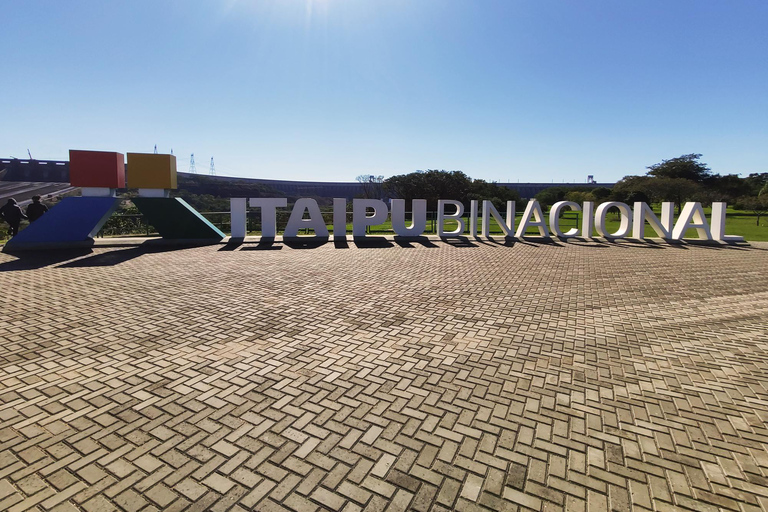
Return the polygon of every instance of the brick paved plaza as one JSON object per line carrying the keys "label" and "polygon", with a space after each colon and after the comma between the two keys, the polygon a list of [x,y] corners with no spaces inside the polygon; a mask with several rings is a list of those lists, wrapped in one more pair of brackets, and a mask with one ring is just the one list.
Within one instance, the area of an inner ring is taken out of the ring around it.
{"label": "brick paved plaza", "polygon": [[768,510],[768,244],[734,247],[618,243],[496,244],[478,240],[469,244],[435,241],[366,248],[324,246],[308,249],[251,244],[160,251],[129,246],[18,257],[0,253],[0,340],[0,510],[128,510],[610,510]]}

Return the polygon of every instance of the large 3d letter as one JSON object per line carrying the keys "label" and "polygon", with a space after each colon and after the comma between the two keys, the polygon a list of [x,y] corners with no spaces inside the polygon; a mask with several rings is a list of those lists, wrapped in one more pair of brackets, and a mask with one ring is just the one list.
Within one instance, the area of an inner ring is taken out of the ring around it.
{"label": "large 3d letter", "polygon": [[696,229],[700,239],[712,240],[712,235],[701,204],[697,202],[689,202],[685,204],[672,232],[672,240],[681,240],[688,229]]}
{"label": "large 3d letter", "polygon": [[491,201],[483,200],[482,219],[482,236],[487,238],[490,237],[490,221],[492,216],[503,232],[505,237],[512,237],[514,232],[515,212],[515,201],[508,201],[507,204],[506,221],[502,220],[501,216]]}
{"label": "large 3d letter", "polygon": [[346,198],[333,198],[333,234],[335,240],[346,240]]}
{"label": "large 3d letter", "polygon": [[[461,236],[465,229],[465,221],[461,218],[464,212],[464,207],[461,202],[454,200],[438,200],[438,214],[437,225],[438,236],[440,237]],[[455,220],[458,224],[457,228],[453,231],[448,232],[444,231],[444,223],[445,219],[450,219]],[[444,211],[446,205],[452,205],[456,207],[456,212],[453,214],[446,214]]]}
{"label": "large 3d letter", "polygon": [[247,229],[246,198],[230,198],[231,211],[230,213],[231,217],[231,238],[245,238]]}
{"label": "large 3d letter", "polygon": [[661,220],[657,217],[648,204],[641,202],[635,202],[633,216],[633,238],[638,239],[643,239],[645,231],[645,222],[647,221],[659,237],[667,239],[671,237],[673,222],[673,217],[674,203],[668,202],[662,203]]}
{"label": "large 3d letter", "polygon": [[287,207],[287,198],[251,198],[249,201],[250,206],[261,208],[262,238],[275,238],[277,229],[276,226],[276,207]]}
{"label": "large 3d letter", "polygon": [[[284,237],[297,237],[299,229],[312,229],[317,237],[328,237],[329,235],[325,222],[323,218],[316,200],[309,198],[297,199],[295,203],[284,232]],[[309,215],[309,219],[303,219],[305,210]]]}
{"label": "large 3d letter", "polygon": [[[520,225],[519,225],[515,236],[518,238],[522,238],[526,236],[525,233],[529,227],[534,227],[538,228],[540,236],[549,238],[549,234],[542,210],[537,200],[534,199],[529,201],[523,214]],[[531,217],[535,217],[535,221],[531,221]]]}
{"label": "large 3d letter", "polygon": [[581,236],[584,238],[593,238],[594,222],[594,202],[588,201],[584,201],[582,208],[583,214],[582,219],[582,223]]}
{"label": "large 3d letter", "polygon": [[[387,221],[388,213],[388,207],[383,201],[375,199],[353,199],[353,237],[365,237],[366,233],[366,227],[381,224]],[[367,208],[371,208],[375,211],[372,216],[367,216]]]}
{"label": "large 3d letter", "polygon": [[743,236],[725,234],[725,228],[726,212],[727,206],[725,202],[712,202],[711,225],[711,231],[713,239],[726,242],[743,242],[744,240]]}
{"label": "large 3d letter", "polygon": [[391,215],[392,228],[398,236],[409,237],[417,237],[422,235],[426,229],[427,217],[427,201],[423,199],[414,199],[412,202],[412,220],[411,227],[406,227],[405,220],[405,205],[406,201],[403,199],[393,199],[391,205],[392,206]]}
{"label": "large 3d letter", "polygon": [[470,237],[476,238],[477,236],[478,207],[478,200],[471,200],[470,202],[469,229],[469,233]]}
{"label": "large 3d letter", "polygon": [[560,219],[560,213],[563,208],[567,207],[574,211],[581,211],[581,207],[577,203],[569,201],[559,201],[554,204],[550,210],[549,217],[550,230],[556,237],[565,238],[578,236],[579,232],[579,228],[575,227],[564,233],[561,230],[559,225]]}
{"label": "large 3d letter", "polygon": [[[598,206],[595,213],[595,228],[600,235],[607,238],[624,238],[628,236],[632,229],[632,210],[627,204],[620,202],[605,202]],[[615,207],[620,211],[621,221],[619,229],[613,233],[608,233],[605,227],[606,216],[609,209]]]}

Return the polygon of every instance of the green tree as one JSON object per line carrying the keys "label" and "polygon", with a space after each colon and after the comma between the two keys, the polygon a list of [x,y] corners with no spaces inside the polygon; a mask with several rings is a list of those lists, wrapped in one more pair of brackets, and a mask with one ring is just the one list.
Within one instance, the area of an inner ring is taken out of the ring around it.
{"label": "green tree", "polygon": [[518,191],[513,189],[498,185],[495,183],[489,183],[481,179],[477,179],[472,181],[469,192],[467,196],[467,200],[479,200],[477,201],[487,200],[491,201],[496,208],[500,211],[506,208],[507,201],[514,201],[519,202],[521,198]]}
{"label": "green tree", "polygon": [[597,202],[602,202],[606,200],[611,196],[612,190],[606,187],[596,187],[591,192],[592,197],[593,195],[593,200]]}
{"label": "green tree", "polygon": [[557,202],[565,200],[565,195],[571,190],[569,187],[557,186],[549,187],[537,193],[534,197],[545,211],[547,209]]}
{"label": "green tree", "polygon": [[660,177],[648,181],[648,186],[647,190],[653,202],[671,201],[675,203],[679,215],[681,211],[683,203],[688,201],[695,200],[701,195],[704,189],[700,184],[692,180],[681,178],[674,178]]}
{"label": "green tree", "polygon": [[471,179],[461,171],[426,170],[390,177],[384,181],[385,188],[392,196],[410,201],[414,199],[427,199],[428,210],[436,210],[438,199],[452,199],[460,201],[467,206],[472,183]]}
{"label": "green tree", "polygon": [[765,187],[768,187],[768,172],[766,173],[753,173],[749,174],[747,178],[743,178],[745,182],[749,188],[749,192],[745,195],[754,195],[760,193],[760,191],[765,189]]}
{"label": "green tree", "polygon": [[361,184],[363,191],[363,198],[370,199],[383,199],[383,188],[384,177],[380,175],[379,176],[369,175],[360,175],[355,178]]}
{"label": "green tree", "polygon": [[737,209],[750,211],[752,213],[756,216],[756,225],[759,226],[761,216],[768,213],[768,191],[758,196],[746,196],[741,198],[736,202],[735,206]]}
{"label": "green tree", "polygon": [[731,201],[737,198],[747,195],[751,195],[751,188],[748,182],[734,174],[722,175],[714,175],[705,182],[705,185],[708,190],[708,194],[711,200],[724,200]]}
{"label": "green tree", "polygon": [[710,170],[705,163],[699,162],[702,154],[689,154],[668,160],[664,160],[660,163],[648,167],[648,175],[659,178],[685,179],[699,183],[703,183],[712,176]]}
{"label": "green tree", "polygon": [[625,176],[623,179],[616,183],[611,191],[610,199],[616,201],[632,204],[635,202],[651,202],[650,191],[652,187],[651,183],[654,178],[646,176]]}
{"label": "green tree", "polygon": [[588,201],[595,202],[596,198],[593,193],[594,192],[589,192],[577,190],[573,190],[565,194],[565,200],[575,202],[580,204]]}

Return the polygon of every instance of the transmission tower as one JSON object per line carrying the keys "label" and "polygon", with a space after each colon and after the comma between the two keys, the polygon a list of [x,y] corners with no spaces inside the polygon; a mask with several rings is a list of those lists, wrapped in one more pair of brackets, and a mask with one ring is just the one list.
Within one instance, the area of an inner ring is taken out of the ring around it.
{"label": "transmission tower", "polygon": [[196,174],[196,168],[195,164],[194,153],[192,153],[190,157],[189,173],[192,174]]}
{"label": "transmission tower", "polygon": [[214,159],[215,158],[211,157],[210,168],[209,174],[212,176],[215,176],[216,174],[214,164]]}
{"label": "transmission tower", "polygon": [[154,148],[154,154],[157,154],[158,153],[157,146],[155,143]]}

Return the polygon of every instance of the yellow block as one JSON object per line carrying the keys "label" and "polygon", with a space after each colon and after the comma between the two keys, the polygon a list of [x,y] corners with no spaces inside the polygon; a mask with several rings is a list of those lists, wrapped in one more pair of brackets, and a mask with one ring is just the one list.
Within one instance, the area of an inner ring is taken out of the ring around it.
{"label": "yellow block", "polygon": [[176,156],[167,154],[137,153],[127,153],[127,167],[126,171],[127,183],[127,187],[132,188],[173,189],[177,189],[177,179]]}

